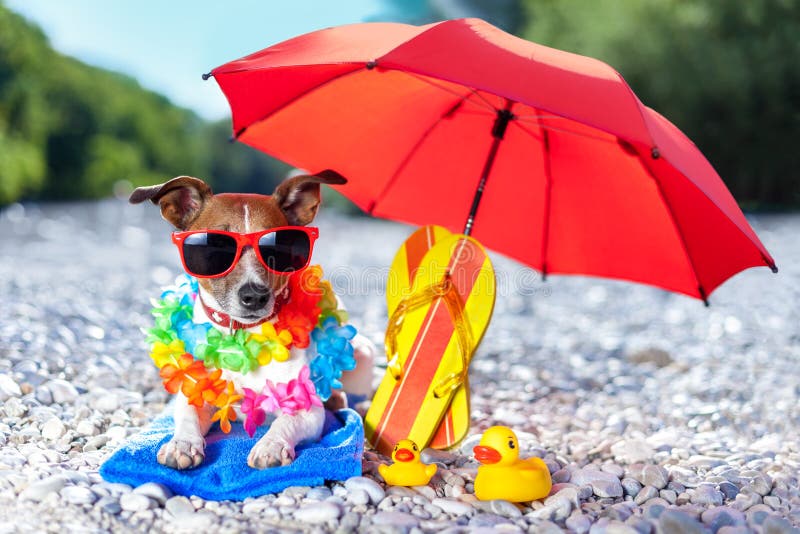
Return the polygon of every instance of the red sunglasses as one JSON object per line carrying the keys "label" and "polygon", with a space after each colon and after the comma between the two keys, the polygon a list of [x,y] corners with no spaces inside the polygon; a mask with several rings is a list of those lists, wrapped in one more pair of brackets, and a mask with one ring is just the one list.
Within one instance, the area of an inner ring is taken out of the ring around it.
{"label": "red sunglasses", "polygon": [[314,243],[319,234],[318,229],[313,227],[291,226],[283,226],[246,234],[216,230],[198,230],[173,232],[172,241],[178,247],[185,271],[190,275],[201,278],[216,278],[224,276],[231,272],[238,262],[245,246],[251,246],[260,262],[268,271],[282,275],[304,269],[309,264]]}

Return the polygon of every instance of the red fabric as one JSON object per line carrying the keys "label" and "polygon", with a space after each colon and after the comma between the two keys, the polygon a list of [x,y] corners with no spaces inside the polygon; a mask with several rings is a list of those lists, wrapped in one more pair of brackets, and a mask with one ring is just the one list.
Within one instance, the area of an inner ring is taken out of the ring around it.
{"label": "red fabric", "polygon": [[351,181],[336,188],[373,215],[418,224],[438,224],[457,232],[462,231],[492,141],[491,130],[498,110],[510,99],[514,116],[498,151],[475,222],[473,235],[489,247],[548,273],[588,274],[648,283],[697,297],[710,294],[723,280],[748,267],[775,264],[717,174],[698,150],[673,124],[642,104],[615,70],[600,61],[548,48],[514,37],[478,19],[459,19],[420,27],[401,24],[369,23],[332,28],[303,35],[215,69],[212,73],[231,104],[234,131],[239,140],[311,173],[332,167]]}

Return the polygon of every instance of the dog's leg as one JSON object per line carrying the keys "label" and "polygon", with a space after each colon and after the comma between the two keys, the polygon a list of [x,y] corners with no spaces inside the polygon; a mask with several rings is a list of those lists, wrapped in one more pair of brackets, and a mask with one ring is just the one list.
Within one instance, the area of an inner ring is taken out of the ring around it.
{"label": "dog's leg", "polygon": [[372,395],[372,384],[374,363],[377,356],[377,348],[368,338],[358,333],[353,339],[352,343],[354,350],[354,357],[357,364],[354,370],[344,372],[341,379],[343,386],[342,390],[349,394],[363,396],[370,399]]}
{"label": "dog's leg", "polygon": [[248,466],[258,469],[290,464],[295,458],[295,446],[304,441],[320,439],[324,423],[324,409],[319,406],[313,406],[308,410],[303,410],[293,415],[281,415],[276,418],[265,435],[253,446],[248,457]]}
{"label": "dog's leg", "polygon": [[161,447],[157,455],[158,462],[166,466],[181,470],[199,466],[204,459],[205,436],[211,425],[212,407],[206,404],[202,409],[189,405],[185,396],[179,392],[176,396],[174,409],[175,431],[173,437]]}

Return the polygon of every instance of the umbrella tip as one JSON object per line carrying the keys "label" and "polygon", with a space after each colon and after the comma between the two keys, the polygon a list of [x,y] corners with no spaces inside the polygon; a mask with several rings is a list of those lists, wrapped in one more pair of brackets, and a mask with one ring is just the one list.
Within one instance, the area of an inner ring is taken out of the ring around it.
{"label": "umbrella tip", "polygon": [[210,72],[208,73],[206,73],[202,74],[202,79],[205,81],[209,79],[212,75],[212,73]]}
{"label": "umbrella tip", "polygon": [[774,264],[770,264],[769,266],[772,272],[777,274],[779,271],[778,267]]}

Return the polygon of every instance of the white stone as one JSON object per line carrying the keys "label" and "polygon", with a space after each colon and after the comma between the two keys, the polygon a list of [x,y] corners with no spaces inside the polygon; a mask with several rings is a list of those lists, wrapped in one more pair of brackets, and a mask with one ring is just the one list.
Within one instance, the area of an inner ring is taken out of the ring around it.
{"label": "white stone", "polygon": [[146,496],[156,500],[159,504],[164,505],[168,499],[169,499],[173,496],[173,492],[167,487],[162,484],[153,482],[149,482],[139,486],[133,490],[133,494],[138,494]]}
{"label": "white stone", "polygon": [[22,392],[18,384],[7,374],[0,374],[0,401],[5,401],[11,397],[21,397]]}
{"label": "white stone", "polygon": [[341,508],[337,505],[328,501],[306,505],[298,509],[294,512],[294,516],[297,520],[309,523],[325,523],[329,521],[338,519],[341,514]]}
{"label": "white stone", "polygon": [[75,504],[92,504],[98,500],[98,496],[88,488],[81,486],[65,486],[60,492],[61,497],[68,502]]}
{"label": "white stone", "polygon": [[440,498],[436,498],[431,501],[432,505],[441,509],[446,513],[450,515],[460,516],[461,515],[469,515],[474,512],[474,508],[468,503],[456,499]]}
{"label": "white stone", "polygon": [[54,441],[64,435],[66,431],[66,427],[60,419],[56,417],[52,417],[45,422],[42,426],[41,433],[42,437],[47,440]]}
{"label": "white stone", "polygon": [[157,505],[155,501],[144,495],[135,493],[125,493],[120,498],[120,504],[123,510],[136,512],[155,508]]}
{"label": "white stone", "polygon": [[60,404],[70,403],[77,399],[79,393],[75,386],[63,379],[52,379],[44,385],[50,390],[54,402]]}
{"label": "white stone", "polygon": [[35,501],[40,501],[47,495],[51,493],[60,491],[68,482],[68,477],[61,475],[54,475],[35,482],[31,484],[22,492],[21,496],[23,499],[27,499]]}
{"label": "white stone", "polygon": [[364,477],[352,477],[345,482],[345,488],[349,491],[357,489],[361,489],[367,492],[372,503],[376,504],[382,500],[385,495],[385,491],[378,483],[371,479]]}

